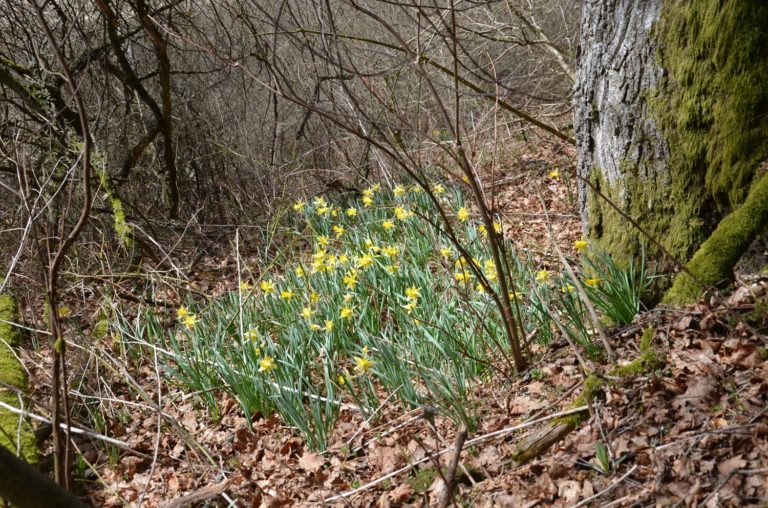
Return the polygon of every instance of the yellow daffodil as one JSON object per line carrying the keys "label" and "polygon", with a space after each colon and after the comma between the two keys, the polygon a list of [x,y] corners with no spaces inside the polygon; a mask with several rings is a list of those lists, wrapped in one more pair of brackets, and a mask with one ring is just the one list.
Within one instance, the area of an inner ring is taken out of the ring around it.
{"label": "yellow daffodil", "polygon": [[321,196],[317,196],[319,197],[314,198],[313,202],[315,206],[316,207],[327,207],[328,205],[327,201]]}
{"label": "yellow daffodil", "polygon": [[311,307],[303,307],[301,312],[301,316],[305,319],[309,319],[313,316],[314,312]]}
{"label": "yellow daffodil", "polygon": [[417,305],[417,301],[416,300],[412,300],[407,303],[407,304],[401,306],[406,310],[406,313],[410,315],[416,309]]}
{"label": "yellow daffodil", "polygon": [[457,215],[457,219],[461,222],[465,222],[469,219],[470,215],[468,210],[466,207],[462,207],[458,210]]}
{"label": "yellow daffodil", "polygon": [[334,322],[331,320],[327,320],[325,321],[325,325],[324,327],[325,331],[329,332],[333,331],[334,327]]}
{"label": "yellow daffodil", "polygon": [[305,274],[303,267],[299,266],[297,266],[294,270],[295,275],[299,278],[303,278]]}
{"label": "yellow daffodil", "polygon": [[333,229],[336,238],[341,238],[344,234],[346,231],[344,227],[339,225],[334,225],[332,229]]}
{"label": "yellow daffodil", "polygon": [[182,319],[190,314],[188,310],[185,306],[182,306],[178,308],[177,313],[177,318]]}
{"label": "yellow daffodil", "polygon": [[296,296],[294,292],[292,290],[288,289],[289,290],[282,290],[281,293],[281,297],[286,300],[289,301]]}
{"label": "yellow daffodil", "polygon": [[473,277],[471,273],[464,271],[460,272],[456,272],[454,275],[455,279],[459,282],[469,282]]}
{"label": "yellow daffodil", "polygon": [[359,374],[363,374],[368,371],[372,367],[373,363],[370,359],[365,356],[361,357],[354,357],[355,365],[355,371],[359,373]]}
{"label": "yellow daffodil", "polygon": [[467,184],[469,184],[470,180],[468,176],[467,175],[463,175],[462,177],[462,181]]}
{"label": "yellow daffodil", "polygon": [[341,310],[340,313],[340,318],[345,319],[350,319],[353,317],[354,311],[353,313],[353,308],[344,306]]}
{"label": "yellow daffodil", "polygon": [[411,300],[416,300],[421,296],[420,294],[420,290],[419,288],[415,286],[411,286],[411,287],[406,288],[405,293],[406,297]]}
{"label": "yellow daffodil", "polygon": [[488,236],[486,227],[484,225],[480,225],[478,229],[482,237],[485,238]]}
{"label": "yellow daffodil", "polygon": [[240,281],[239,287],[241,292],[249,292],[254,287],[250,283],[246,281],[242,281],[241,283]]}
{"label": "yellow daffodil", "polygon": [[348,292],[343,295],[343,299],[344,303],[349,303],[353,300],[355,295],[352,293],[351,293]]}
{"label": "yellow daffodil", "polygon": [[390,220],[385,220],[382,224],[383,229],[387,231],[388,231],[394,228],[394,222]]}
{"label": "yellow daffodil", "polygon": [[370,196],[363,196],[361,200],[364,206],[364,207],[369,208],[372,206],[373,202],[373,198]]}
{"label": "yellow daffodil", "polygon": [[478,282],[476,285],[476,291],[479,293],[486,293],[485,288],[482,283]]}
{"label": "yellow daffodil", "polygon": [[342,254],[338,257],[337,264],[340,265],[346,265],[349,263],[349,259],[347,254]]}
{"label": "yellow daffodil", "polygon": [[260,335],[257,329],[254,328],[249,330],[243,334],[243,338],[247,340],[254,341],[258,340],[258,339]]}
{"label": "yellow daffodil", "polygon": [[409,218],[409,212],[403,207],[395,207],[394,211],[395,215],[398,220],[405,220]]}
{"label": "yellow daffodil", "polygon": [[355,260],[357,268],[363,269],[368,267],[372,265],[374,261],[373,257],[369,254],[364,254],[364,255],[356,257],[356,260]]}
{"label": "yellow daffodil", "polygon": [[452,255],[452,251],[451,249],[446,247],[442,247],[440,250],[440,255],[444,258],[449,259]]}
{"label": "yellow daffodil", "polygon": [[554,170],[549,172],[549,177],[552,179],[557,179],[560,177],[560,173],[559,170]]}
{"label": "yellow daffodil", "polygon": [[275,292],[275,287],[274,283],[270,280],[265,280],[260,283],[260,287],[262,291],[266,294],[271,294]]}
{"label": "yellow daffodil", "polygon": [[502,224],[500,222],[496,221],[495,220],[493,224],[494,230],[497,234],[501,234],[503,230],[502,228]]}
{"label": "yellow daffodil", "polygon": [[276,364],[273,358],[269,356],[265,356],[260,360],[259,365],[259,372],[265,372],[267,373],[276,369]]}
{"label": "yellow daffodil", "polygon": [[346,215],[350,217],[354,217],[357,216],[358,212],[356,208],[351,207],[346,210]]}
{"label": "yellow daffodil", "polygon": [[311,291],[310,294],[310,301],[312,304],[316,304],[319,300],[320,299],[320,295],[315,291]]}
{"label": "yellow daffodil", "polygon": [[404,195],[406,191],[405,187],[399,184],[393,188],[393,193],[394,197],[398,198]]}
{"label": "yellow daffodil", "polygon": [[397,246],[393,245],[391,246],[385,246],[382,250],[383,254],[388,257],[392,258],[396,257],[399,253],[399,249]]}
{"label": "yellow daffodil", "polygon": [[356,271],[348,271],[344,276],[342,280],[347,289],[351,289],[355,288],[358,281],[358,275]]}
{"label": "yellow daffodil", "polygon": [[411,187],[411,191],[415,194],[417,194],[423,192],[423,189],[417,184],[413,184]]}
{"label": "yellow daffodil", "polygon": [[444,193],[445,191],[445,189],[443,185],[442,184],[438,184],[434,186],[433,191],[435,195],[440,195]]}
{"label": "yellow daffodil", "polygon": [[581,240],[576,240],[574,243],[574,247],[576,251],[580,253],[584,251],[587,247],[588,246],[588,242],[583,239],[579,239]]}
{"label": "yellow daffodil", "polygon": [[370,187],[373,192],[377,192],[381,189],[381,185],[377,183]]}
{"label": "yellow daffodil", "polygon": [[569,294],[573,292],[575,288],[574,287],[572,284],[567,284],[561,287],[561,292],[564,294]]}
{"label": "yellow daffodil", "polygon": [[313,323],[310,324],[310,329],[313,331],[318,331],[322,329],[322,328],[319,324]]}
{"label": "yellow daffodil", "polygon": [[397,273],[397,272],[399,268],[397,264],[390,264],[385,267],[386,272],[391,275]]}
{"label": "yellow daffodil", "polygon": [[294,211],[303,211],[306,205],[306,202],[302,200],[300,200],[295,203],[294,203],[292,207]]}
{"label": "yellow daffodil", "polygon": [[335,207],[331,209],[331,217],[336,218],[338,217],[340,210],[339,208]]}
{"label": "yellow daffodil", "polygon": [[546,282],[549,280],[550,276],[550,272],[546,270],[539,270],[541,271],[537,271],[536,276],[535,278],[537,282]]}
{"label": "yellow daffodil", "polygon": [[330,212],[330,208],[327,206],[321,206],[323,207],[318,207],[316,210],[318,214],[318,215],[322,216],[326,215]]}
{"label": "yellow daffodil", "polygon": [[324,247],[328,246],[329,242],[329,240],[327,236],[322,235],[317,238],[317,242],[320,246]]}
{"label": "yellow daffodil", "polygon": [[198,320],[197,316],[193,314],[187,314],[183,319],[183,323],[186,328],[190,330],[194,328]]}
{"label": "yellow daffodil", "polygon": [[339,375],[338,377],[338,381],[339,385],[344,386],[345,384],[345,379],[343,375]]}
{"label": "yellow daffodil", "polygon": [[597,287],[600,283],[600,279],[596,277],[592,278],[588,278],[585,280],[585,284],[590,287]]}

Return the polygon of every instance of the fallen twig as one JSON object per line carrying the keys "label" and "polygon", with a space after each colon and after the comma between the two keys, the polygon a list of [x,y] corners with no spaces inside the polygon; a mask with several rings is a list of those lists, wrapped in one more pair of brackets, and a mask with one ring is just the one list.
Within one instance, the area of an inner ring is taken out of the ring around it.
{"label": "fallen twig", "polygon": [[637,468],[637,464],[635,464],[623,475],[615,481],[607,488],[601,491],[590,497],[586,498],[572,507],[577,508],[588,505],[592,501],[604,495],[614,489],[622,482],[630,476]]}
{"label": "fallen twig", "polygon": [[[588,406],[582,406],[574,408],[543,417],[535,420],[531,420],[515,426],[502,429],[483,435],[465,442],[464,447],[471,446],[495,439],[511,433],[520,430],[563,416],[579,413],[587,410]],[[402,473],[409,471],[418,465],[451,451],[454,447],[449,447],[439,451],[435,454],[420,459],[410,464],[376,479],[355,489],[325,499],[324,502],[330,502],[335,500],[347,498],[368,489]]]}
{"label": "fallen twig", "polygon": [[445,489],[438,505],[439,508],[447,508],[453,496],[453,492],[456,486],[456,473],[462,449],[467,436],[467,431],[466,427],[462,427],[456,435],[456,441],[454,447],[454,453],[451,459],[445,479]]}

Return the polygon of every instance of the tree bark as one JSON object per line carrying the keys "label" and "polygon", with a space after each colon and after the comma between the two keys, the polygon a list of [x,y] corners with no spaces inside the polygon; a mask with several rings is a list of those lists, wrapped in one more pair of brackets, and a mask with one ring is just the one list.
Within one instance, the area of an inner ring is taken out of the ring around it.
{"label": "tree bark", "polygon": [[[746,0],[603,0],[584,3],[575,91],[575,134],[578,149],[579,201],[586,236],[622,260],[637,256],[643,251],[660,262],[665,271],[696,256],[696,263],[687,266],[700,281],[699,290],[731,278],[734,264],[759,234],[765,234],[766,216],[753,217],[754,223],[744,229],[745,221],[719,221],[743,208],[749,195],[750,211],[765,210],[758,182],[764,171],[759,169],[768,155],[768,6]],[[709,243],[707,249],[699,249],[718,227],[721,241]],[[661,245],[657,246],[627,220],[628,216]],[[689,286],[685,298],[674,298],[679,302],[695,298]],[[600,195],[612,201],[623,213],[612,208]],[[723,236],[725,227],[732,229]]]}

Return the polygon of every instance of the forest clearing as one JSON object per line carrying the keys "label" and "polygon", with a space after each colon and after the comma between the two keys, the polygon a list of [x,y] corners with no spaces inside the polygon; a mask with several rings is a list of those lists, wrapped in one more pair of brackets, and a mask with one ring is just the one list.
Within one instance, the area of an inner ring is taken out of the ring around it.
{"label": "forest clearing", "polygon": [[768,7],[740,0],[404,2],[346,0],[261,2],[5,0],[0,55],[0,496],[8,506],[192,507],[207,506],[762,507],[768,505],[768,86]]}

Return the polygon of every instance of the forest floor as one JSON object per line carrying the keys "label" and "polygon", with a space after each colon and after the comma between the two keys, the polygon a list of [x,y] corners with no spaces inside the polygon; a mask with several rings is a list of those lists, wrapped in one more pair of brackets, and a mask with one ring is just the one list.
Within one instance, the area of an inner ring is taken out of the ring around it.
{"label": "forest floor", "polygon": [[[608,376],[609,367],[600,371],[606,381],[602,395],[590,405],[588,419],[540,456],[522,465],[514,460],[518,444],[555,414],[568,410],[585,387],[580,367],[564,341],[547,346],[531,345],[536,360],[525,376],[507,381],[496,380],[474,388],[482,402],[477,409],[479,428],[469,436],[459,462],[455,502],[460,506],[504,507],[627,506],[765,506],[768,502],[768,310],[766,306],[768,278],[753,277],[739,282],[730,296],[679,309],[659,308],[640,314],[631,326],[606,330],[617,357],[615,364],[624,365],[636,360],[644,330],[652,329],[652,346],[664,364],[653,371],[620,378]],[[444,488],[444,470],[454,454],[452,448],[457,430],[448,420],[420,409],[406,413],[385,405],[374,427],[351,410],[343,410],[329,450],[320,454],[309,452],[300,438],[277,417],[256,418],[250,431],[238,404],[224,397],[220,421],[211,422],[190,397],[165,383],[149,361],[132,378],[154,400],[161,394],[162,418],[144,401],[134,399],[125,409],[131,417],[107,424],[106,434],[124,441],[132,451],[104,452],[104,445],[79,438],[77,442],[95,468],[82,467],[82,491],[94,506],[266,506],[435,506]],[[544,149],[524,156],[517,167],[492,190],[504,218],[505,235],[525,247],[544,264],[558,262],[548,240],[547,223],[536,194],[528,187],[535,180],[548,189],[545,198],[557,243],[569,248],[581,235],[569,155]],[[46,358],[28,358],[33,380],[45,380]],[[198,282],[208,287],[234,285],[236,280],[213,282],[200,274]],[[112,387],[116,404],[122,387]]]}

